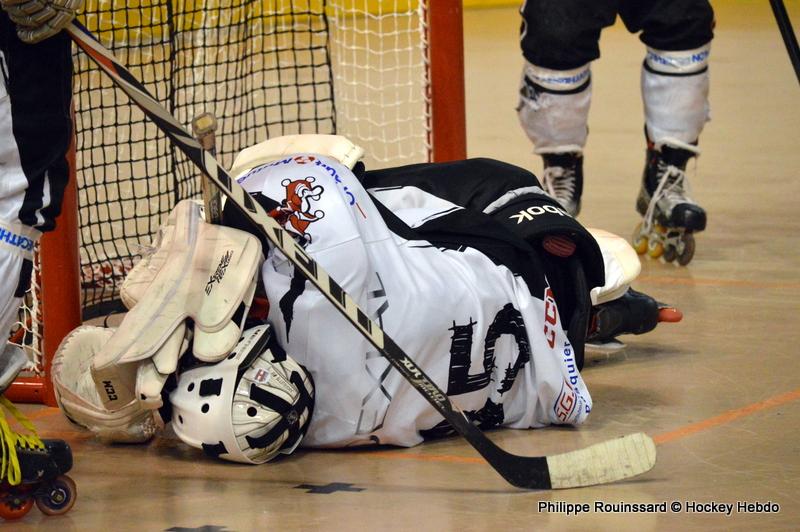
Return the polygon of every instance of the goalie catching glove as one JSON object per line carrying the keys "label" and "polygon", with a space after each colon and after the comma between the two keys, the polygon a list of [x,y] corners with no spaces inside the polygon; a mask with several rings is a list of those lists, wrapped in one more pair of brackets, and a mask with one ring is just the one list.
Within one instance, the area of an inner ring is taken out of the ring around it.
{"label": "goalie catching glove", "polygon": [[52,365],[52,377],[57,403],[67,418],[73,423],[89,430],[105,441],[123,443],[140,443],[148,441],[163,428],[163,423],[157,411],[146,408],[134,399],[112,411],[105,407],[97,390],[90,370],[95,356],[114,334],[114,329],[89,326],[81,326],[71,332],[61,343],[54,357]]}
{"label": "goalie catching glove", "polygon": [[181,373],[176,388],[170,395],[173,429],[180,439],[212,456],[243,463],[259,464],[270,460],[281,453],[290,454],[299,444],[307,429],[313,412],[314,400],[313,382],[309,373],[287,355],[274,338],[269,325],[261,325],[246,331],[233,353],[218,364],[200,366]]}
{"label": "goalie catching glove", "polygon": [[9,17],[17,26],[17,34],[22,41],[29,43],[36,43],[54,35],[60,31],[72,21],[83,5],[83,0],[0,0],[0,6],[8,13]]}
{"label": "goalie catching glove", "polygon": [[[130,272],[123,286],[123,300],[131,308],[116,331],[96,354],[90,370],[105,409],[115,411],[136,399],[150,409],[161,407],[161,391],[168,375],[176,371],[178,361],[191,338],[194,357],[205,362],[215,362],[223,359],[232,351],[240,337],[244,321],[253,298],[262,257],[261,246],[257,238],[240,230],[205,223],[202,219],[199,205],[191,200],[179,202],[157,235],[154,252],[145,258]],[[194,329],[187,328],[187,320],[191,320]]]}

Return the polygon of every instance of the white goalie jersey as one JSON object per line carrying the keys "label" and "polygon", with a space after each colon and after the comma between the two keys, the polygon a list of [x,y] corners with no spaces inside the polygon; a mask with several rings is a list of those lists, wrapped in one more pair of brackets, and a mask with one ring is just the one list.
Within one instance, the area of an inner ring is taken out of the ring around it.
{"label": "white goalie jersey", "polygon": [[[407,238],[394,229],[397,220],[412,229],[459,211],[461,207],[414,186],[374,188],[367,192],[352,171],[335,159],[315,154],[300,154],[264,164],[244,172],[236,180],[269,209],[282,225],[303,243],[306,253],[315,259],[475,423],[486,429],[494,427],[532,428],[553,424],[582,424],[593,405],[577,365],[549,286],[534,294],[523,278],[471,246],[438,246],[425,239]],[[380,443],[412,447],[426,438],[449,433],[442,417],[309,282],[304,279],[280,252],[270,247],[261,272],[270,303],[269,318],[284,349],[313,375],[317,399],[311,423],[302,446],[331,447]]]}

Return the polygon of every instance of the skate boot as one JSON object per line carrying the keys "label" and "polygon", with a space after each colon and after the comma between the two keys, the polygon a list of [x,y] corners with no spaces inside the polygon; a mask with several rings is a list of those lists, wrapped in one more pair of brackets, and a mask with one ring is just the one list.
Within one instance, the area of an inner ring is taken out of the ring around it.
{"label": "skate boot", "polygon": [[668,263],[676,260],[681,265],[686,265],[692,260],[695,249],[694,232],[705,230],[706,224],[706,212],[689,195],[689,185],[685,170],[688,160],[699,153],[693,146],[677,147],[664,145],[658,151],[652,143],[648,142],[647,157],[642,184],[636,204],[637,211],[644,219],[636,228],[633,239],[633,246],[639,254],[646,254],[653,258],[663,257]]}
{"label": "skate boot", "polygon": [[[75,502],[76,488],[74,481],[64,474],[72,468],[72,454],[69,445],[63,440],[39,438],[31,422],[4,397],[0,396],[0,446],[2,446],[2,461],[0,471],[0,517],[7,520],[21,518],[29,512],[34,503],[45,515],[60,515],[70,510]],[[27,434],[19,434],[13,431],[7,422],[4,410],[10,414],[26,430]]]}
{"label": "skate boot", "polygon": [[594,306],[592,309],[586,343],[587,348],[596,351],[615,351],[625,346],[616,337],[623,334],[641,335],[652,330],[661,322],[679,322],[682,318],[682,314],[678,309],[657,301],[648,295],[629,288],[622,296],[609,302]]}
{"label": "skate boot", "polygon": [[542,183],[545,191],[552,197],[556,199],[571,216],[576,217],[580,212],[583,183],[583,173],[582,169],[583,155],[577,152],[567,152],[563,153],[543,154],[544,167]]}

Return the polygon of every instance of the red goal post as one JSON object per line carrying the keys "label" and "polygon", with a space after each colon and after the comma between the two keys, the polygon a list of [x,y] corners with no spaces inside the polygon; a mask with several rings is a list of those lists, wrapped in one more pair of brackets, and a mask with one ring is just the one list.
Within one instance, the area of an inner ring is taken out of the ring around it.
{"label": "red goal post", "polygon": [[[315,132],[344,134],[374,154],[370,167],[466,158],[466,141],[462,8],[462,0],[276,0],[278,14],[260,12],[265,3],[242,0],[188,0],[184,11],[176,13],[178,3],[142,0],[137,12],[121,0],[88,0],[80,20],[129,65],[187,126],[194,115],[207,110],[216,113],[220,122],[218,157],[228,167],[239,149],[272,135]],[[119,283],[168,210],[179,198],[199,195],[199,175],[138,117],[139,113],[75,52],[76,141],[70,154],[74,185],[67,190],[56,230],[43,236],[36,257],[33,282],[12,338],[28,352],[34,369],[23,373],[5,393],[12,401],[56,404],[49,372],[52,359],[62,338],[87,318],[102,317],[117,301]],[[256,17],[266,33],[255,35],[252,28],[241,29],[244,17]],[[254,81],[242,80],[242,65],[230,66],[243,55]],[[163,27],[148,26],[150,20],[168,19]],[[300,50],[285,49],[287,43],[305,43]],[[251,109],[239,102],[262,98]],[[402,145],[400,153],[385,150],[385,146]],[[360,114],[363,108],[375,106],[375,113]],[[233,69],[235,80],[220,79]],[[286,64],[308,57],[308,64]],[[411,129],[410,140],[399,138]],[[268,77],[276,70],[279,82]],[[146,184],[136,180],[147,173]],[[181,55],[189,54],[190,60],[181,62]],[[398,122],[396,133],[388,124]]]}

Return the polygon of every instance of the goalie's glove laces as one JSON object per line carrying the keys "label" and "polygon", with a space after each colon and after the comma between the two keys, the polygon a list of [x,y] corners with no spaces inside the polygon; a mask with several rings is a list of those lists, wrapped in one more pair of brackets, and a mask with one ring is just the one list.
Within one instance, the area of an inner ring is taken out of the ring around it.
{"label": "goalie's glove laces", "polygon": [[[0,396],[0,404],[4,408],[0,408],[0,447],[2,447],[2,461],[0,465],[0,479],[13,486],[21,483],[21,470],[17,451],[18,447],[25,449],[44,449],[45,447],[32,424],[7,398]],[[8,411],[29,434],[19,434],[12,429],[6,419],[5,411]]]}

